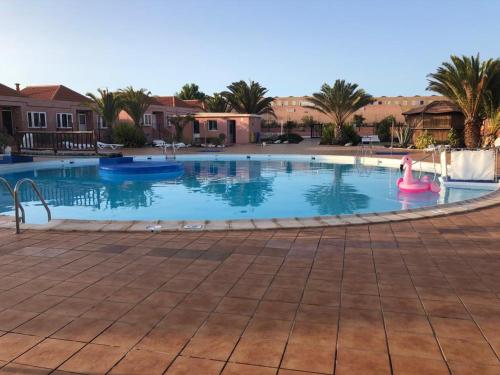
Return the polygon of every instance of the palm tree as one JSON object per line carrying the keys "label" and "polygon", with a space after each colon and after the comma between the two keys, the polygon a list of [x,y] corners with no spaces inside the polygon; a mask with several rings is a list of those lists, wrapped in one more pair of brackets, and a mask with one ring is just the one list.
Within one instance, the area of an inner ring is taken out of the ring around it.
{"label": "palm tree", "polygon": [[183,100],[192,100],[196,99],[199,100],[204,100],[206,96],[207,95],[199,90],[199,86],[193,83],[189,83],[182,86],[182,87],[180,92],[176,93],[176,97]]}
{"label": "palm tree", "polygon": [[91,101],[87,105],[100,116],[102,117],[105,127],[112,127],[114,124],[122,108],[122,101],[120,95],[117,94],[106,89],[98,89],[99,96],[97,96],[92,93],[87,93],[86,96],[90,98]]}
{"label": "palm tree", "polygon": [[225,98],[229,105],[230,110],[234,110],[238,113],[257,114],[259,115],[264,114],[270,114],[274,116],[274,113],[271,104],[274,98],[265,96],[268,90],[257,82],[253,81],[248,82],[242,81],[234,82],[228,86],[228,91],[221,92],[221,95]]}
{"label": "palm tree", "polygon": [[500,74],[496,77],[496,82],[492,85],[491,89],[486,92],[484,98],[484,112],[486,118],[483,147],[493,146],[498,132],[500,131]]}
{"label": "palm tree", "polygon": [[367,105],[373,102],[373,97],[353,83],[349,83],[344,80],[336,80],[333,86],[330,86],[326,83],[322,85],[320,92],[314,93],[312,97],[308,97],[308,101],[314,104],[312,108],[332,118],[335,125],[335,137],[338,143],[342,137],[342,129],[351,115],[358,110]]}
{"label": "palm tree", "polygon": [[123,108],[132,119],[135,125],[139,127],[143,125],[143,118],[145,113],[151,104],[153,100],[151,96],[151,92],[143,88],[136,91],[132,86],[129,86],[124,89],[118,91],[123,104]]}
{"label": "palm tree", "polygon": [[473,56],[469,57],[465,56],[459,57],[454,55],[450,56],[451,62],[445,62],[438,68],[436,72],[428,75],[429,81],[427,89],[438,93],[447,97],[460,108],[465,118],[464,139],[466,147],[471,148],[479,147],[481,138],[481,128],[484,117],[484,113],[485,93],[491,90],[491,85],[497,78],[500,73],[500,59],[489,59],[485,61],[481,61],[478,53],[476,57]]}
{"label": "palm tree", "polygon": [[208,112],[218,112],[220,113],[229,111],[229,105],[225,98],[219,93],[214,93],[213,96],[206,96],[204,100],[205,105]]}
{"label": "palm tree", "polygon": [[194,116],[188,114],[188,115],[183,116],[179,115],[169,117],[169,122],[173,124],[175,129],[175,138],[177,142],[182,142],[183,140],[183,131],[185,126],[189,123],[193,121],[194,121]]}

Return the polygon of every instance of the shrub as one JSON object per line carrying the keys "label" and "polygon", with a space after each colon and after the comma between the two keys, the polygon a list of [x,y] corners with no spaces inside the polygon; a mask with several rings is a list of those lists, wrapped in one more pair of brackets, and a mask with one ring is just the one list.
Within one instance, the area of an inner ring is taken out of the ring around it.
{"label": "shrub", "polygon": [[458,148],[463,147],[464,143],[463,132],[460,131],[454,128],[452,128],[448,133],[447,137],[448,141],[448,144],[453,148]]}
{"label": "shrub", "polygon": [[122,144],[126,147],[143,147],[146,143],[146,138],[141,128],[138,127],[133,124],[127,123],[117,123],[112,129],[112,139],[114,143]]}
{"label": "shrub", "polygon": [[378,136],[381,142],[386,142],[390,141],[391,135],[391,126],[394,120],[395,120],[393,116],[388,116],[376,124],[375,129],[376,127],[376,133]]}
{"label": "shrub", "polygon": [[326,124],[322,127],[322,131],[321,140],[320,144],[325,145],[330,145],[335,143],[335,134],[334,125],[332,124]]}
{"label": "shrub", "polygon": [[1,131],[0,132],[0,153],[2,153],[4,151],[5,147],[10,146],[13,144],[13,138],[6,133]]}
{"label": "shrub", "polygon": [[396,129],[396,133],[400,147],[408,147],[411,141],[413,132],[409,125],[405,125]]}
{"label": "shrub", "polygon": [[290,134],[284,134],[277,138],[283,142],[286,141],[288,141],[288,143],[297,144],[303,141],[303,137],[297,134],[293,133],[288,133]]}
{"label": "shrub", "polygon": [[342,131],[342,137],[339,142],[342,146],[348,143],[352,143],[354,145],[360,144],[361,138],[356,131],[353,125],[348,124],[343,126]]}
{"label": "shrub", "polygon": [[288,134],[291,133],[291,132],[293,129],[298,127],[298,124],[294,121],[287,121],[284,125],[285,132]]}
{"label": "shrub", "polygon": [[420,135],[416,138],[415,143],[416,148],[420,149],[424,149],[429,146],[435,143],[433,136],[426,131]]}

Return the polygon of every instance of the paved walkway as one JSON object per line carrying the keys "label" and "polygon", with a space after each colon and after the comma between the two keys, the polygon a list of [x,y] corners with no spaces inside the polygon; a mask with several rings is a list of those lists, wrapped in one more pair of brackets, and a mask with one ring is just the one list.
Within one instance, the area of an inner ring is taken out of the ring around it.
{"label": "paved walkway", "polygon": [[392,224],[315,229],[243,232],[143,233],[67,233],[27,231],[17,237],[9,230],[0,230],[0,374],[152,374],[262,374],[297,375],[310,373],[341,374],[500,374],[500,210],[499,206],[466,214]]}

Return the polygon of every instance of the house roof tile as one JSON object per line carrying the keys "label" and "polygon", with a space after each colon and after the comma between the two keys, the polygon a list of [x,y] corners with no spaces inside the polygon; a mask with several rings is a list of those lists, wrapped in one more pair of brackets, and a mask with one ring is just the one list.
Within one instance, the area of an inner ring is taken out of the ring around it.
{"label": "house roof tile", "polygon": [[7,86],[0,83],[0,96],[8,96],[21,97],[21,94],[17,91]]}
{"label": "house roof tile", "polygon": [[438,101],[434,101],[426,105],[416,107],[405,112],[403,112],[403,115],[412,115],[425,113],[426,114],[436,114],[451,113],[455,112],[462,113],[462,112],[458,106],[451,102],[446,100],[442,100]]}
{"label": "house roof tile", "polygon": [[23,96],[35,99],[46,100],[71,101],[74,102],[85,102],[89,100],[88,98],[75,91],[70,89],[63,85],[47,85],[43,86],[28,86],[20,91]]}

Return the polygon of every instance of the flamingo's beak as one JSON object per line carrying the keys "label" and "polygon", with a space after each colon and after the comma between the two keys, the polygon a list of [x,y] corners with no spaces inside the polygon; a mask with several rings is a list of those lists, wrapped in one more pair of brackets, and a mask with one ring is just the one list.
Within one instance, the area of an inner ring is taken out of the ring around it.
{"label": "flamingo's beak", "polygon": [[404,168],[404,164],[400,164],[400,172],[402,172]]}

